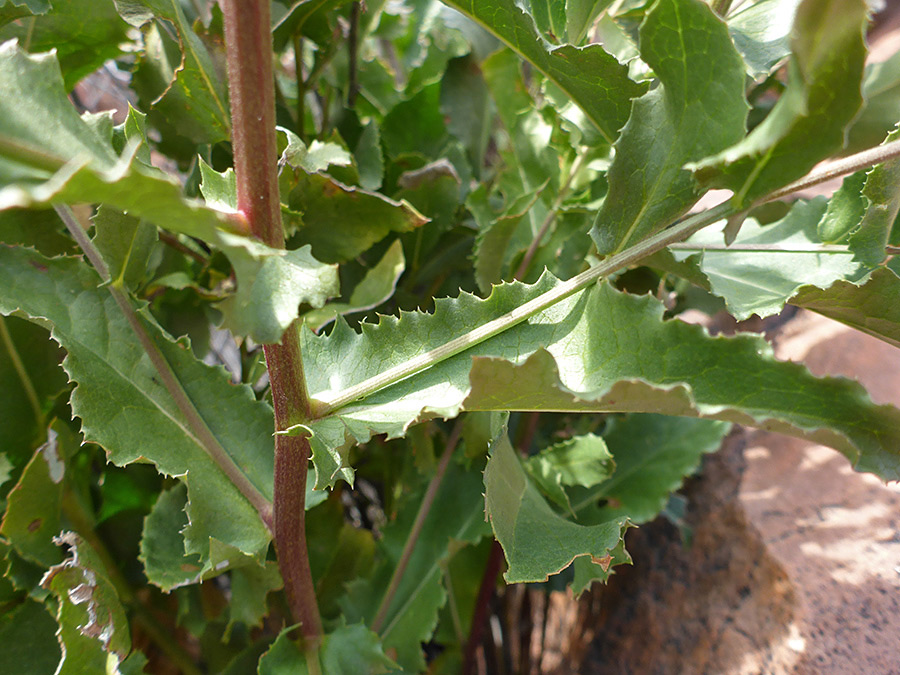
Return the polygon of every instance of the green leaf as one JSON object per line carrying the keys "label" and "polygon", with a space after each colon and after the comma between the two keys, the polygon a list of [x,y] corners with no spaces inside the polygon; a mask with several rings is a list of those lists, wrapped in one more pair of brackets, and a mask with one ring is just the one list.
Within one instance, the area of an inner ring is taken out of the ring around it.
{"label": "green leaf", "polygon": [[117,210],[101,207],[92,219],[96,230],[93,241],[108,266],[112,285],[130,290],[136,288],[143,281],[150,254],[157,239],[157,228],[149,223],[129,216]]}
{"label": "green leaf", "polygon": [[376,265],[369,269],[354,289],[346,303],[328,303],[319,309],[310,311],[303,315],[303,320],[311,327],[317,331],[338,316],[342,316],[375,308],[388,300],[393,294],[398,280],[403,273],[406,265],[401,241],[396,240],[388,249]]}
{"label": "green leaf", "polygon": [[804,175],[818,162],[843,146],[846,128],[863,105],[860,86],[867,49],[863,34],[868,19],[865,0],[803,0],[797,10],[791,39],[792,57],[789,63],[789,85],[767,117],[742,141],[715,156],[696,162],[689,167],[702,186],[727,188],[735,191],[734,203],[738,208]]}
{"label": "green leaf", "polygon": [[81,675],[85,673],[115,672],[118,665],[128,654],[131,648],[131,637],[126,614],[97,554],[79,535],[67,531],[59,539],[59,543],[70,547],[69,558],[49,570],[42,580],[42,585],[52,590],[59,602],[57,620],[59,624],[58,637],[62,652],[62,659],[56,673],[60,675]]}
{"label": "green leaf", "polygon": [[61,533],[61,505],[64,487],[63,482],[66,469],[65,459],[61,454],[57,442],[57,433],[51,429],[48,441],[37,450],[16,484],[7,496],[7,505],[0,528],[0,532],[12,545],[21,556],[46,568],[60,562],[61,552],[53,539]]}
{"label": "green leaf", "polygon": [[541,491],[555,503],[565,509],[571,509],[569,498],[563,486],[575,486],[592,487],[608,478],[614,470],[615,464],[603,438],[589,434],[557,443],[530,457],[522,463],[530,478]]}
{"label": "green leaf", "polygon": [[851,232],[857,228],[866,212],[867,202],[862,192],[866,179],[866,171],[859,171],[843,179],[841,187],[834,193],[828,203],[828,207],[817,228],[818,237],[824,243],[833,244],[844,241]]}
{"label": "green leaf", "polygon": [[[136,218],[141,218],[218,246],[229,257],[238,278],[238,294],[225,304],[230,325],[260,342],[275,342],[297,314],[299,302],[322,305],[326,296],[336,294],[336,271],[313,260],[307,252],[274,250],[249,237],[234,235],[219,228],[235,230],[233,187],[225,173],[210,192],[215,209],[184,197],[180,184],[155,169],[132,161],[129,153],[118,158],[108,139],[77,115],[65,95],[52,55],[27,56],[12,43],[0,47],[0,88],[20,97],[13,102],[9,96],[0,99],[0,184],[13,183],[0,188],[0,209],[61,201],[101,201]],[[129,130],[127,121],[124,136],[140,140],[140,128]],[[205,182],[212,183],[212,171],[204,173]],[[130,153],[137,152],[137,146],[129,145]]]}
{"label": "green leaf", "polygon": [[[69,352],[63,366],[77,385],[70,400],[74,414],[81,417],[85,439],[105,447],[110,460],[121,467],[137,460],[153,462],[161,474],[186,477],[190,502],[187,508],[190,522],[184,533],[187,554],[199,554],[205,563],[222,547],[232,547],[250,557],[264,556],[271,536],[256,511],[210,458],[168,392],[109,291],[97,287],[100,279],[81,260],[63,258],[48,260],[29,250],[0,248],[0,313],[15,313],[52,325],[51,336]],[[174,342],[140,311],[142,325],[175,373],[203,423],[248,480],[266,498],[271,499],[273,474],[272,412],[268,405],[257,401],[250,387],[230,385],[230,376],[222,369],[209,367],[196,360],[184,342]]]}
{"label": "green leaf", "polygon": [[[900,474],[897,440],[900,436],[900,410],[872,404],[861,387],[844,379],[815,379],[801,365],[777,362],[765,341],[749,336],[711,338],[699,327],[662,319],[663,305],[653,298],[620,294],[605,282],[573,295],[503,331],[381,390],[352,389],[359,397],[309,424],[318,486],[350,473],[340,452],[349,439],[366,440],[374,433],[401,436],[410,423],[436,417],[452,418],[462,410],[614,411],[649,412],[731,421],[806,438],[841,450],[858,470],[874,472],[887,479]],[[398,364],[404,364],[530,301],[557,285],[549,274],[533,286],[510,284],[497,287],[486,301],[463,294],[457,299],[437,299],[433,314],[405,313],[399,318],[383,317],[378,325],[363,324],[359,335],[340,320],[330,336],[314,336],[307,330],[302,331],[303,352],[310,393],[316,407]]]}
{"label": "green leaf", "polygon": [[[820,197],[808,202],[798,200],[787,215],[777,223],[761,226],[752,218],[745,222],[737,238],[729,247],[721,249],[721,232],[711,228],[699,232],[673,251],[676,260],[681,261],[698,251],[702,252],[700,268],[709,280],[711,291],[725,300],[729,311],[736,319],[743,320],[754,314],[762,318],[779,313],[790,298],[806,285],[827,288],[837,280],[858,278],[867,272],[854,258],[851,250],[825,252],[818,250],[822,244],[818,237],[817,228],[826,211],[826,200]],[[705,246],[717,246],[719,250],[704,250]]]}
{"label": "green leaf", "polygon": [[843,323],[900,348],[900,304],[896,300],[900,295],[900,277],[888,268],[878,268],[863,283],[840,280],[827,289],[805,286],[791,299],[791,303],[812,310]]}
{"label": "green leaf", "polygon": [[234,569],[231,573],[231,602],[229,606],[229,619],[227,631],[236,622],[240,622],[249,629],[259,627],[263,619],[268,613],[267,597],[269,592],[282,588],[283,582],[276,562],[267,560],[264,566],[247,566]]}
{"label": "green leaf", "polygon": [[379,127],[373,119],[364,127],[356,146],[354,156],[359,169],[360,185],[367,190],[377,190],[382,186],[384,175],[384,159],[381,147],[381,139]]}
{"label": "green leaf", "polygon": [[177,54],[167,51],[165,41],[167,36],[158,23],[147,27],[144,33],[145,53],[138,68],[135,85],[145,98],[152,99],[154,109],[158,111],[183,135],[199,143],[214,143],[230,137],[230,115],[228,107],[226,87],[220,79],[211,56],[203,42],[190,25],[178,0],[114,0],[120,15],[132,26],[140,28],[155,19],[170,22],[177,35]]}
{"label": "green leaf", "polygon": [[29,599],[0,616],[0,655],[5,675],[54,675],[61,656],[56,636],[57,624],[42,604]]}
{"label": "green leaf", "polygon": [[3,430],[2,450],[15,465],[20,466],[29,461],[35,448],[46,435],[46,418],[54,399],[67,388],[67,378],[59,365],[65,353],[49,337],[45,329],[14,317],[0,318],[0,381],[3,385],[0,389],[0,426]]}
{"label": "green leaf", "polygon": [[[375,675],[391,672],[398,666],[385,655],[376,635],[361,624],[341,626],[323,637],[318,653],[319,665],[319,672],[331,675],[357,675],[364,673]],[[287,627],[281,633],[266,653],[260,658],[258,671],[259,675],[310,675],[307,658],[298,646],[289,636],[294,627]]]}
{"label": "green leaf", "polygon": [[395,201],[377,193],[345,185],[326,175],[297,172],[296,181],[289,194],[288,208],[303,215],[303,226],[291,240],[291,244],[302,245],[310,244],[315,257],[328,263],[353,259],[392,232],[408,232],[422,225],[428,220],[406,201]]}
{"label": "green leaf", "polygon": [[478,175],[483,166],[492,124],[492,117],[490,113],[490,96],[476,59],[470,54],[450,61],[441,80],[440,99],[440,109],[447,120],[447,130],[462,143],[466,150],[466,156]]}
{"label": "green leaf", "polygon": [[629,115],[632,99],[645,91],[645,85],[635,83],[627,77],[627,68],[597,45],[581,48],[568,45],[553,48],[537,31],[533,18],[524,12],[514,0],[447,0],[447,4],[465,14],[491,32],[534,66],[570,96],[581,108],[609,143],[613,142]]}
{"label": "green leaf", "polygon": [[[127,24],[120,19],[111,0],[62,0],[53,3],[52,10],[39,18],[10,25],[0,30],[0,43],[16,37],[31,52],[41,52],[55,49],[64,78],[66,90],[70,91],[84,77],[102,66],[106,62],[121,55],[120,45],[127,42]],[[38,6],[43,3],[25,3]]]}
{"label": "green leaf", "polygon": [[591,233],[600,254],[618,252],[669,224],[695,202],[699,193],[689,173],[681,168],[684,164],[722,150],[740,140],[744,136],[747,107],[744,97],[745,69],[724,24],[705,3],[699,0],[657,0],[640,28],[640,55],[658,76],[660,85],[635,101],[632,114],[616,144],[616,155],[608,173],[609,191]]}
{"label": "green leaf", "polygon": [[73,240],[62,233],[63,225],[56,213],[50,210],[10,209],[5,211],[0,211],[0,242],[12,245],[16,244],[33,247],[45,255],[53,257],[65,253],[73,253],[77,251],[77,246]]}
{"label": "green leaf", "polygon": [[141,550],[139,558],[143,564],[145,573],[148,580],[166,592],[185,585],[199,582],[205,574],[213,577],[212,565],[204,565],[199,555],[185,553],[184,539],[180,533],[189,524],[185,508],[187,501],[187,489],[185,483],[179,483],[174,487],[161,493],[150,513],[145,519],[140,546]]}
{"label": "green leaf", "polygon": [[[886,249],[894,222],[900,209],[900,160],[895,159],[879,164],[868,172],[862,193],[867,205],[866,211],[857,228],[849,237],[849,247],[854,253],[854,259],[862,261],[866,265],[875,266],[883,262],[886,256]],[[900,136],[900,129],[888,135],[885,143],[897,140]]]}
{"label": "green leaf", "polygon": [[[616,518],[625,517],[639,525],[655,518],[664,508],[672,492],[680,487],[685,477],[696,471],[704,454],[715,452],[732,425],[716,421],[680,418],[657,415],[631,415],[624,418],[616,418],[604,436],[616,462],[616,470],[608,480],[590,488],[573,491],[570,496],[575,511],[579,518],[587,517],[591,522],[602,522]],[[598,509],[589,508],[602,499],[607,501],[606,505]]]}
{"label": "green leaf", "polygon": [[[420,532],[407,566],[389,606],[379,633],[385,649],[395,650],[397,661],[404,669],[419,673],[426,668],[420,645],[430,640],[437,624],[439,610],[446,602],[447,594],[443,586],[443,563],[448,559],[452,547],[460,542],[475,543],[488,533],[484,518],[484,505],[479,471],[466,471],[451,461]],[[395,520],[383,528],[379,549],[382,560],[369,579],[348,583],[348,595],[340,603],[348,620],[364,620],[370,624],[383,600],[395,568],[399,560],[424,494],[424,488],[410,498]]]}
{"label": "green leaf", "polygon": [[565,0],[566,28],[567,42],[577,45],[581,43],[594,22],[601,13],[612,4],[612,0]]}
{"label": "green leaf", "polygon": [[749,75],[754,78],[768,74],[785,58],[790,54],[790,34],[796,12],[801,0],[761,0],[741,7],[727,18],[730,33],[738,50],[745,61]]}
{"label": "green leaf", "polygon": [[589,556],[592,561],[608,570],[612,560],[612,553],[622,547],[624,533],[628,526],[625,518],[591,526],[582,526],[567,520],[553,511],[529,479],[505,433],[493,445],[484,475],[485,495],[485,509],[496,538],[503,548],[508,564],[504,579],[509,583],[546,581],[550,576],[566,568],[578,557]]}
{"label": "green leaf", "polygon": [[863,109],[853,121],[847,133],[847,152],[857,152],[880,144],[888,133],[892,131],[900,118],[898,111],[900,107],[900,52],[896,52],[883,62],[870,64],[866,67],[863,82],[863,97],[865,101]]}
{"label": "green leaf", "polygon": [[288,164],[296,169],[301,169],[308,173],[314,173],[325,170],[330,166],[348,166],[353,162],[350,153],[336,143],[326,142],[315,140],[308,146],[295,134],[288,129],[278,128],[285,136],[286,144],[281,154],[281,162]]}

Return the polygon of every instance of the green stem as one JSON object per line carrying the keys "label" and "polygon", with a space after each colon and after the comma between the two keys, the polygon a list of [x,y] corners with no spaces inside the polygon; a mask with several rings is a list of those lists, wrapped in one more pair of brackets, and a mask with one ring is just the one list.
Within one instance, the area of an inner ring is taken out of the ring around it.
{"label": "green stem", "polygon": [[404,546],[397,564],[378,608],[371,626],[372,630],[377,633],[381,632],[391,604],[408,565],[414,549],[430,511],[462,432],[462,421],[457,421],[448,439],[435,474],[429,483]]}
{"label": "green stem", "polygon": [[700,244],[676,243],[669,246],[670,250],[705,251],[756,252],[785,253],[819,253],[854,254],[844,245],[836,245],[814,244],[807,245],[757,244],[728,245],[724,244]]}
{"label": "green stem", "polygon": [[535,254],[548,230],[555,220],[562,205],[569,192],[573,180],[586,161],[589,149],[585,148],[582,152],[577,155],[570,168],[565,181],[558,193],[550,209],[528,248],[515,274],[515,278],[520,280],[524,278]]}
{"label": "green stem", "polygon": [[[272,44],[269,0],[221,0],[224,22],[228,79],[232,117],[234,162],[237,185],[237,207],[246,218],[253,235],[274,248],[284,248],[284,238],[278,189]],[[322,634],[322,629],[308,557],[305,527],[305,498],[310,449],[308,437],[289,437],[278,434],[275,441],[274,506],[274,541],[286,595],[294,620],[299,624],[307,652],[316,650]],[[311,414],[303,370],[298,329],[291,327],[284,333],[281,343],[264,346],[274,407],[276,432],[307,421]]]}
{"label": "green stem", "polygon": [[[183,416],[187,426],[186,432],[198,446],[202,448],[256,509],[264,523],[271,529],[272,523],[272,505],[232,459],[213,434],[187,394],[170,364],[139,318],[127,294],[121,289],[113,285],[107,287],[155,368],[163,384]],[[109,280],[109,270],[99,251],[87,235],[68,206],[56,205],[55,210],[100,276],[105,281]]]}
{"label": "green stem", "polygon": [[[607,258],[593,267],[503,315],[465,334],[450,340],[444,344],[335,394],[326,393],[313,400],[313,410],[316,417],[323,417],[342,407],[439,363],[515,326],[541,311],[586,288],[600,279],[637,262],[648,256],[688,237],[707,226],[742,212],[744,209],[732,207],[730,199],[706,211],[689,217],[678,223],[651,236],[626,249]],[[900,141],[895,141],[840,160],[814,171],[807,176],[758,200],[748,208],[772,201],[789,194],[900,156]]]}
{"label": "green stem", "polygon": [[0,341],[4,345],[25,392],[30,405],[34,413],[36,422],[38,426],[43,426],[44,421],[44,417],[36,390],[14,343],[6,325],[4,317],[0,316]]}

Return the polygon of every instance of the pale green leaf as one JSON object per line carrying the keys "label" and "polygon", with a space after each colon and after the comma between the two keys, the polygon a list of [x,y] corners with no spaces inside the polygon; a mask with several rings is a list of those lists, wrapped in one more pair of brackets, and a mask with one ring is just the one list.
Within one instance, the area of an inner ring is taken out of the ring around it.
{"label": "pale green leaf", "polygon": [[385,302],[393,295],[398,280],[403,273],[406,265],[401,242],[397,239],[387,250],[378,263],[368,270],[363,278],[354,289],[346,303],[329,303],[318,309],[303,314],[303,320],[316,331],[332,321],[335,317],[372,309]]}
{"label": "pale green leaf", "polygon": [[566,30],[567,42],[577,45],[582,42],[591,26],[600,14],[612,4],[612,0],[565,0]]}
{"label": "pale green leaf", "polygon": [[31,11],[36,14],[44,14],[38,18],[9,25],[0,30],[0,43],[15,37],[32,52],[41,52],[55,49],[63,75],[67,91],[72,90],[80,80],[102,66],[106,62],[121,56],[120,45],[127,42],[126,30],[128,26],[118,15],[112,0],[59,0],[52,3],[52,9],[45,14],[46,9],[51,3],[25,3],[44,11]]}
{"label": "pale green leaf", "polygon": [[817,227],[818,236],[823,243],[832,244],[843,242],[859,225],[866,211],[867,203],[862,193],[866,178],[866,171],[859,171],[843,179],[842,185],[829,199],[827,209]]}
{"label": "pale green leaf", "polygon": [[900,118],[900,52],[896,52],[882,62],[870,64],[866,67],[863,82],[863,96],[865,101],[863,109],[853,121],[847,133],[848,139],[846,151],[857,152],[880,144],[888,133],[892,131]]}
{"label": "pale green leaf", "polygon": [[553,445],[530,457],[522,463],[531,479],[543,493],[555,503],[565,509],[571,508],[568,496],[563,486],[575,486],[591,487],[609,478],[615,468],[615,463],[603,438],[592,434],[577,436]]}
{"label": "pale green leaf", "polygon": [[[51,325],[51,336],[69,352],[64,365],[71,379],[78,383],[71,400],[73,413],[81,418],[84,438],[105,448],[111,461],[120,466],[139,460],[153,462],[162,474],[186,477],[190,501],[188,508],[190,524],[184,532],[187,554],[199,554],[205,563],[222,547],[232,547],[250,557],[264,556],[271,536],[254,508],[210,458],[165,387],[109,291],[97,287],[101,280],[81,260],[60,258],[48,260],[29,250],[0,248],[0,312],[20,314]],[[174,342],[140,311],[142,325],[179,378],[183,390],[214,437],[248,480],[265,497],[271,500],[273,473],[272,410],[264,403],[258,402],[249,387],[230,385],[230,377],[221,369],[209,367],[196,360],[186,344]]]}
{"label": "pale green leaf", "polygon": [[153,100],[153,106],[182,134],[199,143],[211,143],[228,139],[230,134],[230,115],[228,107],[226,87],[219,77],[212,57],[201,39],[194,31],[186,17],[179,0],[114,0],[120,14],[131,26],[140,27],[155,19],[168,21],[176,29],[178,56],[167,53],[164,41],[169,36],[157,25],[148,26],[144,32],[145,52],[138,69],[135,85],[147,98]]}
{"label": "pale green leaf", "polygon": [[791,299],[791,303],[810,309],[885,341],[900,348],[900,304],[897,300],[900,296],[900,277],[888,268],[878,268],[862,284],[841,280],[825,290],[807,286],[800,289],[798,293]]}
{"label": "pale green leaf", "polygon": [[384,175],[384,159],[381,144],[380,130],[375,121],[371,120],[363,129],[356,146],[354,156],[359,169],[360,185],[367,190],[377,190],[382,186]]}
{"label": "pale green leaf", "polygon": [[566,519],[554,512],[528,478],[506,435],[502,434],[492,447],[490,457],[484,474],[485,496],[485,509],[496,538],[503,548],[509,566],[503,578],[509,583],[546,581],[550,576],[567,568],[577,557],[586,556],[607,570],[613,560],[612,553],[622,547],[627,522],[625,518],[591,526],[583,526]]}
{"label": "pale green leaf", "polygon": [[117,666],[128,654],[131,648],[131,636],[125,611],[97,553],[78,534],[67,532],[58,537],[60,545],[69,545],[69,557],[62,563],[51,568],[42,580],[42,586],[53,591],[59,603],[57,618],[59,625],[58,637],[62,653],[62,658],[55,675],[82,675],[86,673],[116,672]]}
{"label": "pale green leaf", "polygon": [[610,144],[628,118],[631,99],[641,94],[645,87],[630,80],[627,75],[627,68],[619,63],[598,44],[582,48],[565,45],[553,48],[538,32],[533,19],[514,0],[449,0],[445,3],[464,13],[495,35],[554,82],[576,102]]}
{"label": "pale green leaf", "polygon": [[818,162],[844,145],[845,130],[862,106],[861,81],[866,53],[864,30],[867,23],[866,0],[803,0],[797,10],[791,39],[792,57],[788,65],[789,79],[787,88],[770,113],[744,140],[712,157],[698,161],[689,167],[703,186],[733,189],[735,205],[741,206],[804,175]]}
{"label": "pale green leaf", "polygon": [[[870,266],[875,266],[883,262],[886,256],[886,249],[894,223],[900,210],[900,160],[894,159],[878,165],[868,172],[862,194],[866,201],[866,211],[855,231],[851,233],[848,243],[850,248],[854,253],[854,258]],[[885,143],[897,140],[900,136],[900,131],[895,131],[886,138]]]}
{"label": "pale green leaf", "polygon": [[635,101],[632,114],[616,144],[616,155],[608,173],[609,191],[590,233],[601,254],[618,252],[671,223],[695,201],[699,194],[690,174],[681,167],[686,163],[719,151],[740,140],[744,136],[747,107],[744,97],[745,75],[743,63],[732,42],[725,25],[704,2],[697,0],[657,0],[639,29],[641,58],[652,67],[660,82],[659,86]]}
{"label": "pale green leaf", "polygon": [[93,240],[107,265],[112,285],[130,290],[135,288],[143,281],[148,260],[153,246],[157,240],[157,231],[154,225],[107,207],[101,207],[92,219],[96,230]]}
{"label": "pale green leaf", "polygon": [[[900,410],[872,404],[861,387],[844,379],[815,379],[801,365],[777,362],[765,341],[749,336],[711,338],[699,327],[662,319],[663,307],[656,299],[620,294],[604,282],[565,299],[506,330],[409,377],[346,404],[310,424],[318,485],[323,486],[350,474],[342,451],[349,440],[365,441],[373,434],[402,435],[411,423],[434,417],[454,418],[461,410],[615,411],[650,412],[725,420],[778,431],[832,446],[844,453],[858,470],[874,472],[887,479],[900,474],[900,456],[896,450],[900,432]],[[486,301],[463,294],[457,299],[438,299],[433,314],[405,313],[399,318],[383,317],[378,325],[363,324],[359,335],[340,320],[331,335],[317,337],[305,329],[301,336],[309,390],[315,405],[334,400],[348,389],[493,320],[554,287],[557,282],[547,275],[535,285],[509,284],[497,287]]]}
{"label": "pale green leaf", "polygon": [[301,169],[308,173],[314,173],[326,170],[330,165],[341,166],[348,166],[353,162],[350,153],[336,143],[324,142],[314,139],[308,147],[296,134],[287,129],[279,127],[278,130],[285,135],[286,144],[281,154],[281,162],[288,164],[296,169]]}
{"label": "pale green leaf", "polygon": [[796,12],[801,0],[761,0],[757,2],[746,3],[727,18],[730,33],[738,50],[746,63],[748,73],[754,78],[769,74],[775,66],[790,54],[790,33]]}
{"label": "pale green leaf", "polygon": [[[826,288],[838,280],[858,278],[868,271],[855,261],[851,250],[823,251],[816,229],[826,210],[826,200],[820,197],[808,202],[798,200],[787,215],[777,223],[761,226],[752,218],[745,222],[736,240],[726,248],[722,248],[721,232],[714,228],[703,230],[672,251],[679,262],[700,251],[702,255],[700,269],[708,278],[711,291],[724,299],[731,315],[741,321],[755,314],[762,318],[779,313],[790,298],[804,285]],[[717,250],[707,250],[705,246],[712,246]]]}

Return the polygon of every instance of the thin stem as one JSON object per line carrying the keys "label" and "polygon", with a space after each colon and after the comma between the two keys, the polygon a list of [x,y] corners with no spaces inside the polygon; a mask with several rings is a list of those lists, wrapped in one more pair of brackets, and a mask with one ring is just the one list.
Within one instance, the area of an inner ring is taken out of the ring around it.
{"label": "thin stem", "polygon": [[555,220],[562,205],[569,192],[573,180],[586,161],[589,149],[585,148],[582,152],[577,155],[570,168],[568,174],[543,222],[539,228],[527,250],[515,274],[515,279],[523,279],[530,265],[535,254],[548,230]]}
{"label": "thin stem", "polygon": [[[137,315],[126,293],[112,284],[107,287],[154,367],[167,391],[171,395],[187,426],[185,430],[195,443],[203,449],[255,508],[266,525],[271,528],[273,506],[232,459],[213,434],[187,394],[173,369],[162,352]],[[87,235],[68,206],[56,205],[55,210],[103,280],[109,281],[108,269],[99,252]]]}
{"label": "thin stem", "polygon": [[462,421],[457,421],[448,439],[435,474],[430,481],[399,559],[371,626],[372,630],[377,633],[381,631],[389,609],[409,562],[427,517],[441,484],[462,431]]}
{"label": "thin stem", "polygon": [[493,539],[489,555],[480,585],[470,628],[470,632],[464,648],[462,675],[469,675],[475,671],[475,658],[478,648],[482,643],[485,625],[488,619],[490,607],[490,602],[494,595],[498,576],[502,568],[503,558],[503,549],[497,540]]}
{"label": "thin stem", "polygon": [[361,2],[358,1],[353,3],[351,10],[348,40],[349,73],[348,80],[347,105],[350,109],[354,108],[359,89],[358,78],[358,32],[361,7]]}
{"label": "thin stem", "polygon": [[[272,43],[269,0],[221,0],[224,21],[227,67],[232,116],[234,161],[237,186],[238,209],[247,218],[252,234],[273,248],[284,248],[284,240],[278,188]],[[308,437],[275,435],[274,508],[275,546],[286,595],[294,620],[299,623],[307,652],[315,651],[323,632],[308,557],[305,527],[305,498],[310,449]],[[264,346],[274,407],[276,432],[307,421],[311,414],[304,375],[298,331],[290,326],[279,343]]]}
{"label": "thin stem", "polygon": [[43,426],[44,417],[36,390],[13,341],[6,324],[4,317],[0,316],[0,339],[9,355],[14,369],[18,376],[34,414],[38,426]]}
{"label": "thin stem", "polygon": [[[506,314],[444,344],[337,393],[325,392],[312,402],[316,417],[323,417],[337,409],[428,368],[521,323],[537,313],[586,288],[596,281],[636,262],[674,243],[682,241],[703,228],[743,211],[732,206],[729,199],[704,212],[693,215],[676,224],[653,235],[624,250],[609,257],[590,269],[566,281]],[[757,200],[751,207],[772,201],[792,193],[888,160],[900,157],[900,140],[855,154],[815,170],[804,178]]]}
{"label": "thin stem", "polygon": [[306,113],[305,100],[307,84],[303,76],[303,62],[304,40],[303,35],[297,34],[293,37],[294,59],[296,78],[297,97],[296,108],[296,130],[299,137],[303,142],[306,142],[305,127],[305,117]]}
{"label": "thin stem", "polygon": [[845,245],[836,245],[812,244],[808,245],[794,244],[790,245],[772,244],[744,244],[740,245],[675,243],[669,246],[670,250],[704,251],[756,252],[761,251],[775,253],[822,253],[853,254]]}

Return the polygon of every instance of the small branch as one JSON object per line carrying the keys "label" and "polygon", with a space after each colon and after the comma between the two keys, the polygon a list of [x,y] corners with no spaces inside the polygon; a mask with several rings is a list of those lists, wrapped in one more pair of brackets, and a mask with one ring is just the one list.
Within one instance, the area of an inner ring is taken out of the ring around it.
{"label": "small branch", "polygon": [[[681,242],[696,232],[714,223],[741,212],[730,205],[732,200],[727,200],[706,211],[693,215],[641,241],[627,249],[610,256],[598,264],[506,314],[444,344],[333,395],[328,391],[312,402],[316,417],[322,417],[346,405],[430,367],[515,326],[541,311],[582,290],[599,280],[677,242]],[[900,156],[900,141],[895,141],[840,160],[812,172],[804,178],[757,200],[752,206],[760,205],[823,182]]]}
{"label": "small branch", "polygon": [[205,267],[209,262],[207,257],[192,249],[180,241],[173,235],[163,231],[158,231],[159,240],[173,249],[194,260]]}
{"label": "small branch", "polygon": [[555,199],[550,209],[528,248],[515,274],[515,278],[520,280],[524,278],[534,256],[548,230],[555,220],[564,201],[567,197],[573,180],[586,161],[589,149],[585,148],[582,152],[577,155],[570,168],[565,181]]}
{"label": "small branch", "polygon": [[305,100],[307,88],[307,83],[304,79],[303,74],[303,62],[304,40],[302,36],[298,34],[293,37],[294,60],[296,79],[296,130],[299,137],[304,143],[306,142],[305,127],[305,117],[306,113]]}
{"label": "small branch", "polygon": [[36,390],[13,341],[3,316],[0,316],[0,342],[4,345],[12,363],[14,369],[18,376],[34,414],[38,426],[43,426],[44,422],[44,416]]}
{"label": "small branch", "polygon": [[[272,505],[255,486],[232,459],[213,434],[188,396],[166,358],[137,315],[126,293],[119,288],[109,285],[107,287],[153,365],[163,384],[183,416],[187,426],[186,430],[191,437],[229,478],[241,493],[254,506],[264,523],[270,528],[272,524]],[[108,269],[99,252],[77,220],[69,207],[56,205],[54,208],[103,280],[109,281]]]}
{"label": "small branch", "polygon": [[448,439],[435,474],[429,483],[413,524],[387,588],[376,613],[371,627],[374,632],[379,633],[382,628],[391,604],[401,581],[432,505],[442,482],[451,458],[454,452],[462,431],[462,421],[457,421]]}

